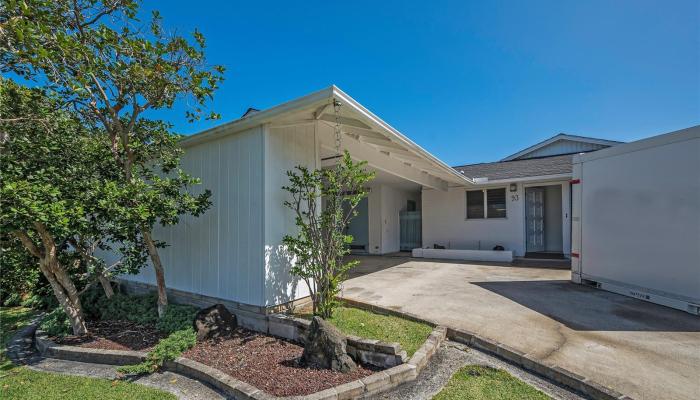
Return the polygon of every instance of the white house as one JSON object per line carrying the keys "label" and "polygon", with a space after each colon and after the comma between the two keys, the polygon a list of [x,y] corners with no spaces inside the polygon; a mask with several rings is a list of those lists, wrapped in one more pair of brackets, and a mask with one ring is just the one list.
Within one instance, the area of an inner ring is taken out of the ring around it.
{"label": "white house", "polygon": [[[348,229],[354,236],[353,251],[374,254],[386,254],[418,247],[444,247],[448,249],[492,249],[497,245],[517,256],[551,254],[569,255],[570,245],[570,187],[572,154],[613,146],[616,142],[566,135],[558,135],[495,163],[469,165],[452,168],[423,149],[334,86],[263,111],[248,110],[243,117],[184,139],[183,168],[202,179],[203,187],[213,191],[213,206],[200,218],[183,218],[178,226],[157,229],[154,235],[170,245],[161,251],[168,286],[176,295],[222,300],[234,308],[263,313],[308,295],[307,288],[289,274],[291,259],[282,244],[282,237],[295,229],[293,214],[282,205],[288,194],[280,188],[287,183],[286,172],[299,164],[315,168],[333,165],[336,160],[336,120],[341,126],[340,146],[358,160],[365,160],[376,174],[368,199],[360,206],[360,214]],[[139,275],[122,277],[133,286],[154,283],[152,269],[146,268]],[[337,114],[332,104],[335,99],[342,104]]]}
{"label": "white house", "polygon": [[562,134],[553,137],[496,162],[459,166],[454,168],[470,180],[466,183],[451,184],[446,192],[425,187],[422,193],[423,245],[428,247],[436,245],[456,249],[492,250],[496,245],[512,251],[515,256],[528,256],[543,258],[569,257],[571,238],[571,208],[570,181],[572,177],[572,159],[575,154],[593,151],[619,144],[620,142]]}

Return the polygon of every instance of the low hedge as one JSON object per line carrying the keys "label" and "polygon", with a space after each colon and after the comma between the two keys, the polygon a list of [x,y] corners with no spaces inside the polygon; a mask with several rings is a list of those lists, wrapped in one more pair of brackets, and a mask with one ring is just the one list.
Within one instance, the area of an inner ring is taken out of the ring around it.
{"label": "low hedge", "polygon": [[[161,332],[168,334],[190,328],[198,309],[190,305],[170,304],[166,307],[164,315],[159,319],[157,311],[157,294],[151,293],[144,295],[129,295],[121,293],[117,293],[109,299],[105,296],[102,288],[98,287],[86,291],[81,298],[84,314],[88,319],[99,320],[125,320],[146,325],[153,325]],[[53,336],[64,336],[72,333],[70,324],[67,317],[60,306],[47,315],[42,322],[41,329]]]}

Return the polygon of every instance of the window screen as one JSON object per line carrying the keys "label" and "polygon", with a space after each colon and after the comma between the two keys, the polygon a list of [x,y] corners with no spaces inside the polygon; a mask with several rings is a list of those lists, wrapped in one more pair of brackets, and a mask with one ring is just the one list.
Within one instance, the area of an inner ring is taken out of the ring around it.
{"label": "window screen", "polygon": [[484,195],[482,190],[476,190],[472,191],[466,191],[467,197],[466,201],[467,203],[467,219],[471,219],[484,218]]}
{"label": "window screen", "polygon": [[487,190],[487,218],[506,218],[506,192],[505,187],[501,189],[491,189]]}

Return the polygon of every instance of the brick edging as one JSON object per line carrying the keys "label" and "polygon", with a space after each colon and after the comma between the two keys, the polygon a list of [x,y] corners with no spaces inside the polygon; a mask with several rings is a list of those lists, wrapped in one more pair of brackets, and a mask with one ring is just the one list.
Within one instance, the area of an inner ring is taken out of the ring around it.
{"label": "brick edging", "polygon": [[545,377],[557,383],[584,394],[596,400],[632,400],[632,398],[600,384],[586,377],[577,374],[557,365],[544,362],[536,359],[530,355],[524,353],[505,344],[488,339],[468,331],[448,328],[447,337],[451,340],[462,343],[499,357],[517,366]]}
{"label": "brick edging", "polygon": [[[630,396],[622,394],[612,389],[598,383],[588,378],[577,374],[557,365],[545,363],[519,351],[505,344],[488,339],[468,331],[447,327],[447,339],[465,344],[496,356],[524,369],[545,377],[559,384],[586,395],[596,400],[634,400]],[[342,297],[343,302],[347,304],[381,314],[391,315],[428,324],[432,326],[438,326],[435,322],[424,319],[414,314],[402,312],[397,310]]]}
{"label": "brick edging", "polygon": [[[447,328],[439,326],[434,329],[420,348],[407,362],[356,380],[305,396],[275,397],[245,382],[238,380],[219,370],[187,358],[181,357],[164,363],[163,368],[209,384],[228,395],[240,399],[263,400],[279,399],[312,400],[343,400],[367,397],[387,390],[415,379],[444,340],[448,332]],[[136,351],[109,350],[85,348],[74,346],[60,345],[50,340],[46,333],[37,329],[34,336],[36,348],[42,356],[67,360],[110,365],[126,365],[139,363],[146,359],[147,353]]]}

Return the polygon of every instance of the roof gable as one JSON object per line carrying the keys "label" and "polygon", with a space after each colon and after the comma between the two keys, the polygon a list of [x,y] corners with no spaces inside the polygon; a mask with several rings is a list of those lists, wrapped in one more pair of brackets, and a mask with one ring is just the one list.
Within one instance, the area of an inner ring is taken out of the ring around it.
{"label": "roof gable", "polygon": [[564,134],[562,133],[518,152],[501,160],[507,161],[527,159],[577,153],[594,151],[621,143],[621,142],[594,138],[571,135]]}

